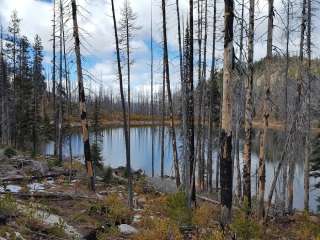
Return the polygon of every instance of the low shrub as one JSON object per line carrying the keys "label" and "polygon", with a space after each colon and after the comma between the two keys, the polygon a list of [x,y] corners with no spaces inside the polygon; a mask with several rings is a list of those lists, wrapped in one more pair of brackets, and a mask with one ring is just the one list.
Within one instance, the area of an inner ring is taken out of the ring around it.
{"label": "low shrub", "polygon": [[310,215],[309,217],[308,213],[304,213],[300,218],[299,216],[298,223],[299,223],[297,227],[296,232],[297,239],[320,239],[320,226],[310,220]]}
{"label": "low shrub", "polygon": [[123,203],[117,194],[113,193],[106,197],[105,202],[107,219],[109,223],[113,225],[117,225],[119,224],[128,222],[131,218],[131,212],[127,205]]}
{"label": "low shrub", "polygon": [[180,232],[178,225],[168,219],[164,218],[160,218],[156,217],[152,218],[151,217],[147,217],[143,219],[143,223],[144,229],[138,234],[133,237],[134,240],[151,240],[149,239],[165,240],[169,239],[182,240],[183,238],[182,234]]}
{"label": "low shrub", "polygon": [[113,178],[113,171],[111,167],[109,166],[105,166],[107,167],[103,167],[102,174],[102,178],[104,183],[107,184],[111,183],[111,182]]}
{"label": "low shrub", "polygon": [[10,158],[17,155],[17,154],[16,150],[10,147],[7,147],[4,151],[4,155],[8,157],[9,158]]}
{"label": "low shrub", "polygon": [[190,225],[192,222],[192,211],[188,208],[187,201],[187,197],[185,192],[177,192],[177,193],[170,195],[167,200],[167,212],[169,217],[180,225]]}
{"label": "low shrub", "polygon": [[241,240],[256,239],[261,239],[262,233],[262,229],[258,222],[251,216],[249,214],[248,205],[247,201],[244,201],[243,206],[240,210],[238,210],[231,225],[231,229],[236,235],[237,239]]}
{"label": "low shrub", "polygon": [[202,203],[198,208],[197,207],[194,211],[192,220],[193,224],[200,228],[209,228],[213,227],[216,222],[218,221],[219,213],[220,208],[215,208],[212,204],[205,202],[206,203]]}
{"label": "low shrub", "polygon": [[16,216],[18,212],[18,208],[17,203],[14,197],[11,194],[7,194],[0,198],[0,215],[9,216]]}

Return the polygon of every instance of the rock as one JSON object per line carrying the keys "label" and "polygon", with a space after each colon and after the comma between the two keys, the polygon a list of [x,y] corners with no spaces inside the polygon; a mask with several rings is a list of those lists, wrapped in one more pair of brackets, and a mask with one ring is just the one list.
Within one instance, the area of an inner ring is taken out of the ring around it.
{"label": "rock", "polygon": [[135,215],[134,214],[133,221],[135,223],[139,223],[141,220],[142,216],[139,214]]}
{"label": "rock", "polygon": [[105,191],[100,191],[98,194],[105,196],[108,195],[108,191],[104,190]]}
{"label": "rock", "polygon": [[16,232],[15,233],[16,239],[19,240],[25,240],[25,238],[20,234],[22,233]]}
{"label": "rock", "polygon": [[319,224],[320,223],[320,219],[316,216],[310,216],[309,218],[311,222],[316,223],[314,224]]}
{"label": "rock", "polygon": [[98,181],[103,182],[103,178],[99,176],[96,176],[96,181]]}
{"label": "rock", "polygon": [[8,240],[6,238],[0,237],[0,240]]}
{"label": "rock", "polygon": [[129,235],[138,233],[138,230],[131,226],[126,224],[122,224],[118,226],[118,228],[120,232],[121,233],[125,235]]}

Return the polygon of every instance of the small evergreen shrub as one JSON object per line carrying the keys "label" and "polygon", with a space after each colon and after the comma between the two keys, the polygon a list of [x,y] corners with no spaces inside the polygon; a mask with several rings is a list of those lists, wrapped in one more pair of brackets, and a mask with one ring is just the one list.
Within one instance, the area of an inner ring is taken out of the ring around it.
{"label": "small evergreen shrub", "polygon": [[4,151],[4,155],[8,157],[9,158],[10,158],[17,155],[17,154],[16,150],[10,147],[7,147]]}
{"label": "small evergreen shrub", "polygon": [[99,142],[94,142],[91,146],[91,157],[93,161],[94,165],[100,169],[104,168],[103,167],[103,161],[101,148]]}
{"label": "small evergreen shrub", "polygon": [[262,229],[258,222],[251,216],[247,213],[249,213],[248,201],[244,200],[243,207],[236,213],[232,224],[231,225],[231,230],[236,234],[236,238],[240,240],[257,239],[261,239],[262,233]]}
{"label": "small evergreen shrub", "polygon": [[177,193],[170,195],[167,200],[167,212],[169,217],[173,220],[179,225],[190,225],[192,222],[192,211],[188,208],[187,201],[187,197],[185,192],[177,192]]}
{"label": "small evergreen shrub", "polygon": [[113,178],[113,171],[111,167],[109,166],[105,167],[104,167],[102,171],[102,178],[104,183],[107,184],[111,183],[111,182]]}
{"label": "small evergreen shrub", "polygon": [[0,198],[0,215],[9,216],[14,216],[17,214],[18,210],[17,203],[14,197],[10,194],[7,194]]}

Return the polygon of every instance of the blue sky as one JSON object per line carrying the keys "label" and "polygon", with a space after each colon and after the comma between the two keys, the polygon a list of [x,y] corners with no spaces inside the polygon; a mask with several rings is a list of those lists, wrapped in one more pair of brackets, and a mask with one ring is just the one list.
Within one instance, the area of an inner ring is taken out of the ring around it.
{"label": "blue sky", "polygon": [[[117,72],[114,53],[114,39],[110,0],[77,0],[80,6],[79,24],[81,28],[82,51],[85,69],[95,76],[98,82],[90,82],[88,77],[86,81],[87,87],[97,88],[101,84],[105,90],[118,91]],[[150,91],[150,25],[151,21],[150,14],[152,4],[154,36],[153,40],[155,48],[155,76],[156,90],[162,82],[161,52],[160,45],[162,37],[161,8],[160,0],[131,0],[131,6],[138,17],[137,24],[141,27],[132,42],[134,63],[132,70],[132,86],[134,94]],[[35,34],[39,34],[43,41],[45,52],[46,71],[50,71],[50,65],[52,53],[51,39],[52,29],[53,4],[51,0],[0,0],[0,17],[6,29],[12,11],[16,9],[20,18],[22,18],[21,29],[22,34],[27,36],[31,42]],[[175,0],[167,0],[167,15],[169,54],[171,73],[172,89],[178,89],[180,80],[179,70],[177,32]],[[265,18],[267,9],[267,0],[259,0],[256,5],[257,19],[256,26],[255,59],[259,59],[265,56],[266,26]],[[275,6],[277,10],[274,31],[274,45],[280,48],[284,48],[284,42],[281,19],[283,6],[281,0],[275,0]],[[223,23],[223,0],[218,0],[217,57],[221,66],[223,33],[222,29]],[[208,66],[211,66],[212,24],[212,0],[208,0],[209,4],[208,60]],[[315,13],[314,24],[314,56],[318,56],[319,34],[316,30],[319,19]],[[181,18],[186,21],[188,6],[188,0],[180,0]],[[73,44],[71,22],[67,24],[68,49],[72,50]],[[291,52],[295,53],[297,49],[299,34],[295,33],[292,37]],[[115,0],[117,19],[120,19],[120,9],[123,5],[123,0]],[[298,25],[300,12],[298,4],[295,8],[293,24]],[[239,41],[239,27],[235,21],[235,40]],[[240,14],[240,5],[235,2],[236,14]],[[73,56],[69,54],[69,61],[73,60]],[[197,45],[195,41],[195,51],[197,51]],[[74,77],[75,67],[72,71]]]}

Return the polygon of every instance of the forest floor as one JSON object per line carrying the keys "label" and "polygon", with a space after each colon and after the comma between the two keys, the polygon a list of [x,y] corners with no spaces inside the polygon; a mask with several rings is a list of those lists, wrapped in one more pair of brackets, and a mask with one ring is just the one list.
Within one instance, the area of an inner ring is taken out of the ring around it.
{"label": "forest floor", "polygon": [[98,173],[95,193],[88,190],[84,167],[79,161],[74,161],[72,181],[69,177],[68,163],[57,167],[55,158],[40,156],[33,158],[25,154],[7,157],[0,150],[0,240],[8,239],[100,239],[124,239],[143,240],[196,239],[211,240],[234,239],[294,239],[309,239],[320,240],[320,217],[316,215],[311,216],[298,212],[292,216],[273,217],[267,224],[259,224],[253,216],[247,217],[245,209],[236,208],[233,213],[233,222],[224,228],[220,223],[220,206],[214,196],[199,196],[196,208],[192,211],[187,209],[184,193],[178,191],[172,179],[149,178],[137,170],[134,174],[134,209],[127,208],[127,197],[126,176],[124,168],[112,169],[106,169]]}

